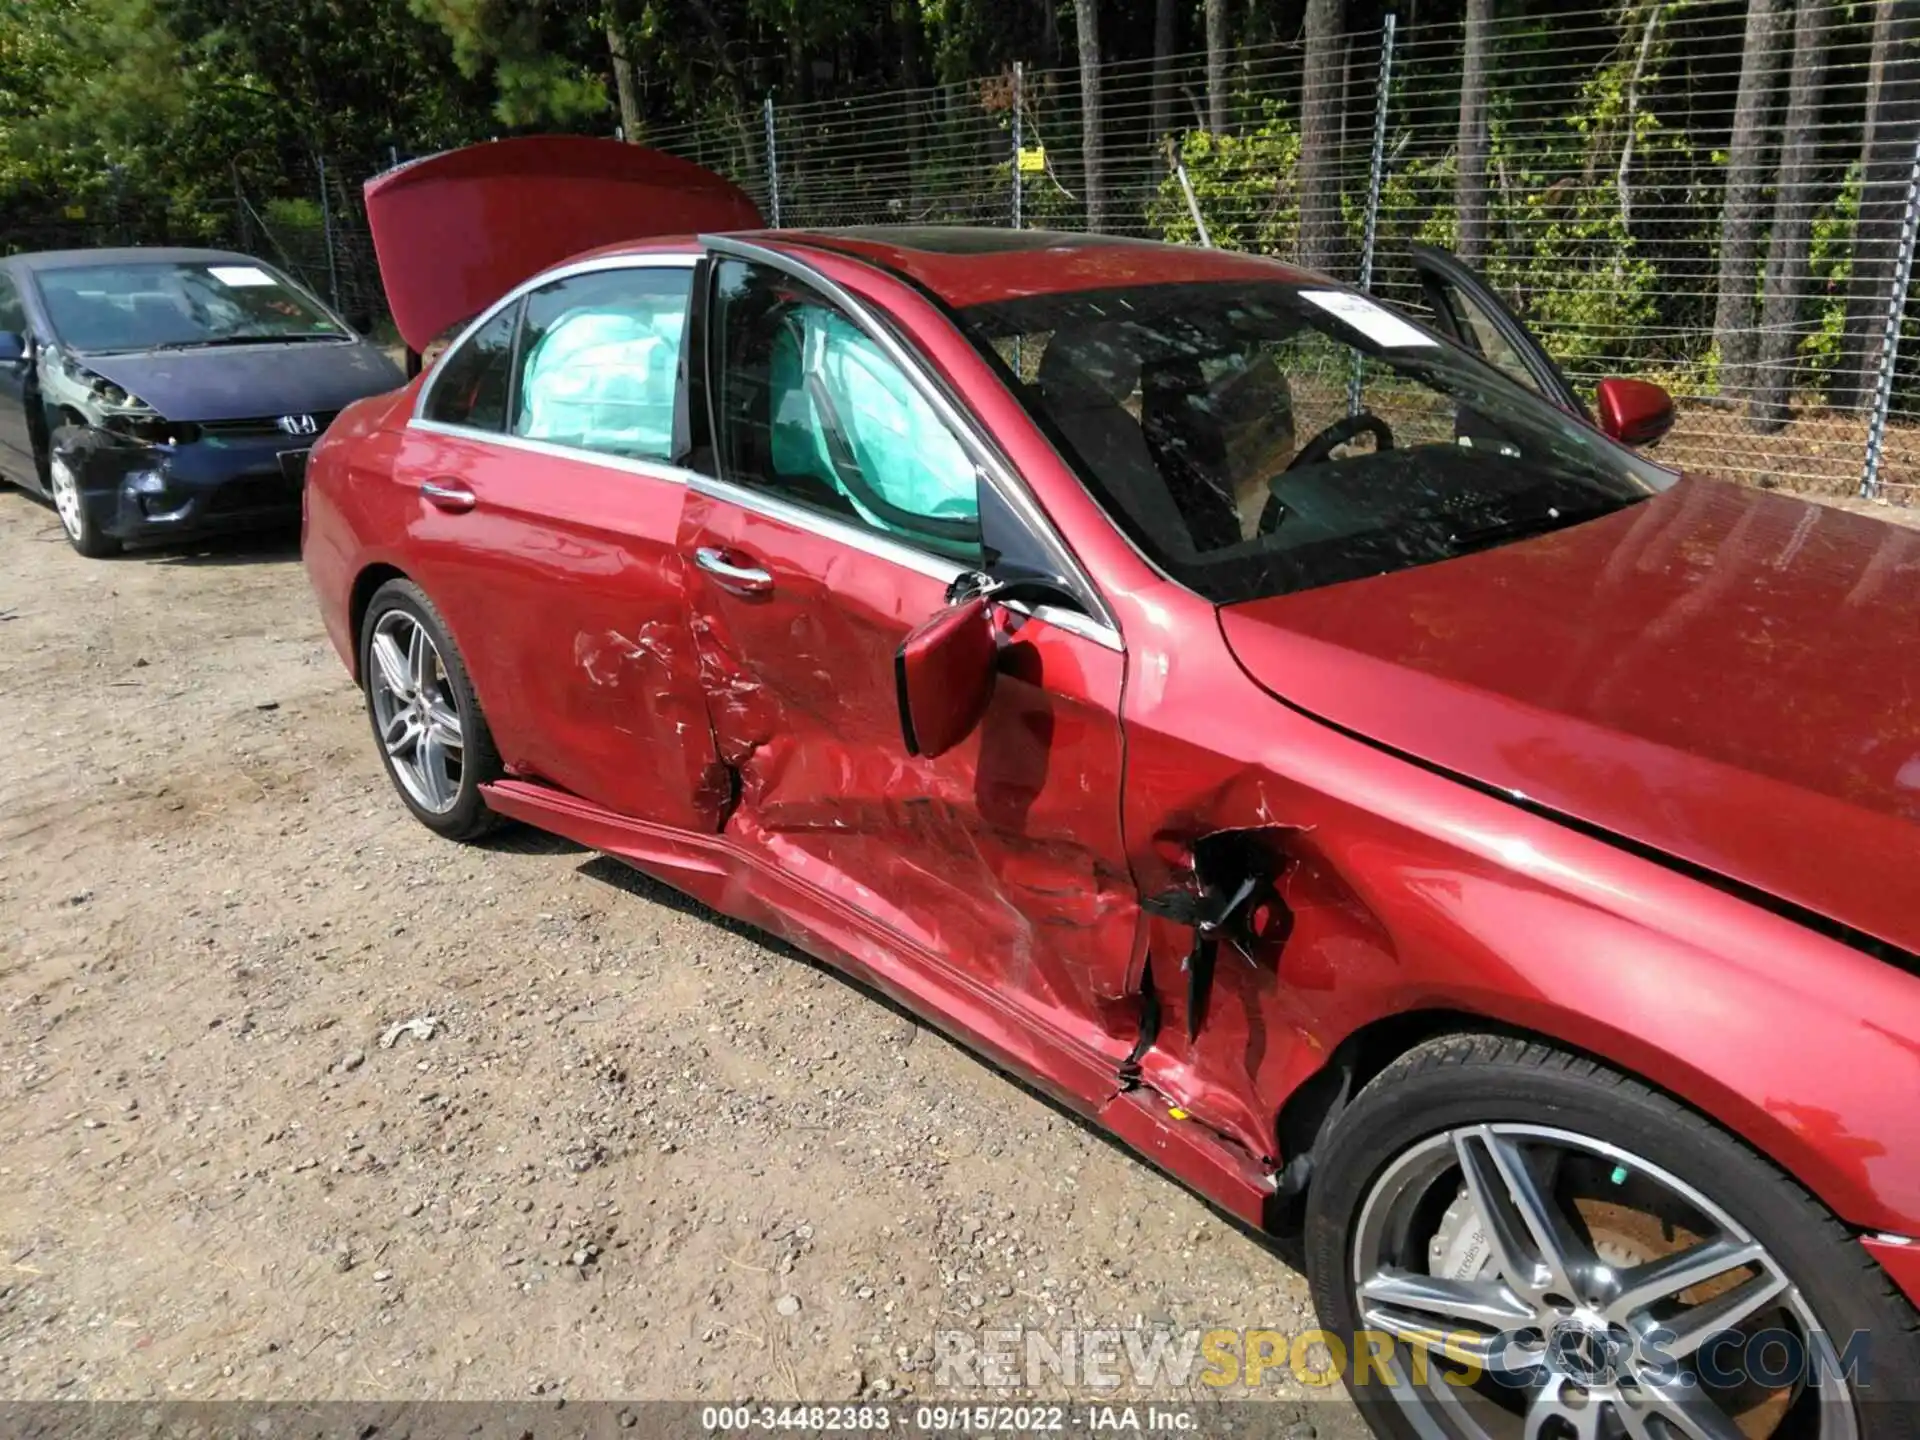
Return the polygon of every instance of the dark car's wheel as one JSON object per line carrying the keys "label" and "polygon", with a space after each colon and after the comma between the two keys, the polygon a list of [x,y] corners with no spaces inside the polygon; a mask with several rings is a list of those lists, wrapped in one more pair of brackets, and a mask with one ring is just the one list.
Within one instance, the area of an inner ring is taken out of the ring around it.
{"label": "dark car's wheel", "polygon": [[122,542],[102,531],[83,500],[75,472],[66,458],[56,454],[49,459],[47,469],[49,491],[64,531],[76,552],[90,558],[105,558],[121,552]]}
{"label": "dark car's wheel", "polygon": [[[1842,1440],[1913,1436],[1920,1427],[1920,1341],[1915,1314],[1853,1237],[1806,1192],[1734,1139],[1658,1092],[1595,1063],[1517,1038],[1458,1034],[1413,1049],[1374,1079],[1342,1115],[1319,1153],[1307,1211],[1306,1256],[1320,1323],[1353,1348],[1352,1391],[1377,1432],[1407,1440]],[[1370,1349],[1383,1363],[1362,1368],[1360,1354]]]}
{"label": "dark car's wheel", "polygon": [[409,581],[395,579],[380,587],[369,603],[361,630],[361,667],[369,715],[386,770],[404,802],[420,821],[441,835],[458,840],[473,840],[496,828],[500,819],[487,808],[479,787],[502,776],[503,769],[462,660],[441,618],[423,592]]}

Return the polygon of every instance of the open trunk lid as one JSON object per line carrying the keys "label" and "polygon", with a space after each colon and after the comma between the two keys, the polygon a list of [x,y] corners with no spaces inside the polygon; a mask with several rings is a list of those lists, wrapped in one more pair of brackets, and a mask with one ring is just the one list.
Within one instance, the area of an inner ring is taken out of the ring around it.
{"label": "open trunk lid", "polygon": [[664,236],[757,228],[762,223],[756,204],[732,182],[679,157],[614,140],[589,137],[545,136],[502,140],[449,151],[400,166],[366,182],[365,196],[371,233],[389,305],[404,342],[416,353],[455,324],[475,315],[519,283],[565,258],[599,246]]}

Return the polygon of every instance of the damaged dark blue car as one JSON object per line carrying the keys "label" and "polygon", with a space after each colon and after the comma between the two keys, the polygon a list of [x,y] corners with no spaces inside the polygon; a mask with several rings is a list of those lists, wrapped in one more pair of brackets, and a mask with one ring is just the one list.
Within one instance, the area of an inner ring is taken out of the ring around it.
{"label": "damaged dark blue car", "polygon": [[291,524],[299,517],[306,455],[340,409],[357,399],[398,387],[404,378],[386,354],[298,284],[258,259],[216,250],[129,248],[30,253],[0,258],[0,475],[51,501],[74,548],[88,556],[111,555],[128,542],[160,542]]}

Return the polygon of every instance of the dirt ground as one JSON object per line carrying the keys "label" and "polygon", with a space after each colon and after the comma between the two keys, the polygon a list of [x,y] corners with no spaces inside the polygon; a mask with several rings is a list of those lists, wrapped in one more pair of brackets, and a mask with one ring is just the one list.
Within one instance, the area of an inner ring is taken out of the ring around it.
{"label": "dirt ground", "polygon": [[[291,540],[89,562],[71,553],[49,508],[11,490],[0,494],[0,1395],[10,1398],[687,1398],[780,1401],[935,1395],[931,1342],[937,1330],[1153,1326],[1309,1329],[1305,1283],[1285,1262],[1178,1187],[921,1025],[797,954],[723,923],[614,862],[522,830],[475,849],[438,841],[405,814],[380,771],[357,694],[325,641]],[[1304,1402],[1295,1436],[1362,1434],[1344,1398]],[[380,1039],[396,1021],[435,1016],[431,1038]],[[1309,1392],[1271,1375],[1262,1392],[1290,1405]]]}

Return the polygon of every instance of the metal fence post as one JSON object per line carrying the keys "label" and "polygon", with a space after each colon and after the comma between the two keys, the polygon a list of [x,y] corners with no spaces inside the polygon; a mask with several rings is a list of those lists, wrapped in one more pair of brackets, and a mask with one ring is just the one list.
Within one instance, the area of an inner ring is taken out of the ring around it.
{"label": "metal fence post", "polygon": [[1014,229],[1023,228],[1023,182],[1021,168],[1021,153],[1023,149],[1023,68],[1021,62],[1015,61],[1013,68],[1012,91],[1012,126],[1011,224]]}
{"label": "metal fence post", "polygon": [[1176,153],[1173,162],[1175,175],[1182,191],[1185,202],[1203,248],[1213,248],[1213,244],[1188,173],[1181,158]]}
{"label": "metal fence post", "polygon": [[[1369,181],[1358,287],[1364,292],[1372,287],[1378,220],[1385,165],[1385,141],[1390,100],[1393,55],[1396,30],[1396,13],[1389,9],[1383,17]],[[1357,351],[1349,389],[1349,412],[1356,415],[1360,408],[1364,358]]]}
{"label": "metal fence post", "polygon": [[326,160],[323,155],[316,155],[316,159],[323,224],[323,236],[328,273],[330,303],[336,311],[340,308],[339,280],[331,204],[328,192]]}
{"label": "metal fence post", "polygon": [[770,218],[772,227],[778,228],[782,225],[781,204],[776,137],[775,108],[771,95],[767,95],[763,104],[767,169],[770,203]]}
{"label": "metal fence post", "polygon": [[1871,414],[1860,493],[1863,498],[1876,498],[1880,488],[1879,473],[1896,369],[1901,329],[1915,255],[1916,236],[1920,229],[1920,142],[1917,142],[1909,183],[1893,285],[1889,298],[1877,384]]}

